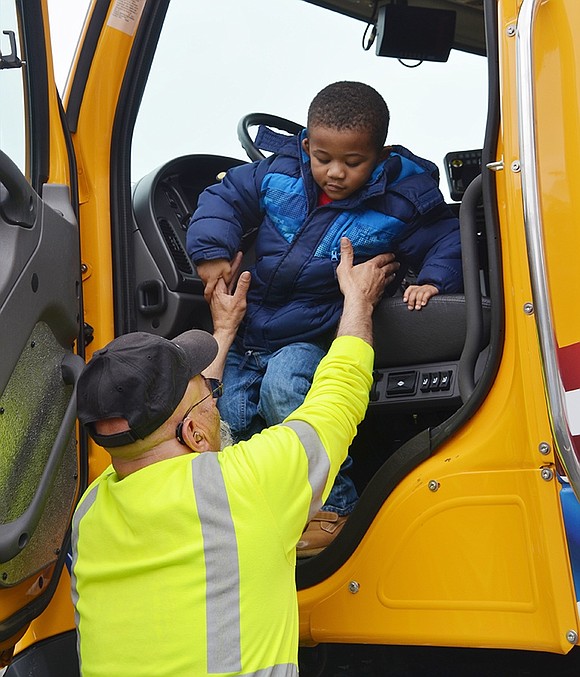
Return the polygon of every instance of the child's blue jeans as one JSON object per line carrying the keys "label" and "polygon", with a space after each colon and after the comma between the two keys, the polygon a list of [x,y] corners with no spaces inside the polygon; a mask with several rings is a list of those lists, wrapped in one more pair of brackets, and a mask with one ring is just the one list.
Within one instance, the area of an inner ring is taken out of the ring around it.
{"label": "child's blue jeans", "polygon": [[[302,403],[310,387],[315,370],[326,351],[318,345],[304,342],[290,344],[272,353],[259,351],[240,351],[234,346],[229,350],[223,376],[224,392],[218,403],[221,416],[230,425],[235,440],[247,439],[264,428],[280,423]],[[350,514],[359,496],[353,482],[345,472],[352,464],[351,456],[347,456],[339,471],[330,494],[322,510],[329,510],[341,515]]]}

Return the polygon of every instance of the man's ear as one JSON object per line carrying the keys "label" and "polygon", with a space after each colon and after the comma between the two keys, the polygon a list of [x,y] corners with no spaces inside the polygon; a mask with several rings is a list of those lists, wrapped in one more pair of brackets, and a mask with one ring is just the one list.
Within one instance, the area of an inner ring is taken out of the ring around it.
{"label": "man's ear", "polygon": [[302,141],[302,147],[305,152],[310,156],[309,147],[309,142],[308,137],[305,137]]}
{"label": "man's ear", "polygon": [[200,453],[211,450],[204,433],[195,427],[194,422],[189,418],[184,421],[182,429],[182,437],[185,443],[192,451]]}

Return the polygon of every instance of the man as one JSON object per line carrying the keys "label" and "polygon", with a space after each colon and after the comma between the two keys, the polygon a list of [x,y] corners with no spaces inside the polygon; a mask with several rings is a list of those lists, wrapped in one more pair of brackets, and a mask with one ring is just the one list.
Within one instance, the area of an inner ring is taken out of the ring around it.
{"label": "man", "polygon": [[353,267],[352,244],[343,238],[338,276],[345,306],[336,339],[319,367],[310,392],[302,405],[281,424],[215,454],[220,446],[220,422],[215,403],[225,356],[244,312],[249,273],[243,273],[233,297],[220,279],[211,300],[215,339],[201,331],[189,331],[172,341],[140,333],[119,337],[94,355],[78,383],[79,418],[95,440],[109,451],[113,464],[86,490],[73,519],[73,596],[75,600],[81,668],[84,677],[243,675],[297,676],[298,618],[295,584],[295,548],[306,522],[321,507],[366,410],[372,378],[372,310],[397,266],[389,253]]}

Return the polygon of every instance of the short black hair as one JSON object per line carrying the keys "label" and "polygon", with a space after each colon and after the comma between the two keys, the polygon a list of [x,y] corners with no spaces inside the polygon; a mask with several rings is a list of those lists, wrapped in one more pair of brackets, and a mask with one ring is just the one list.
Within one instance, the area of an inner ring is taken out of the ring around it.
{"label": "short black hair", "polygon": [[340,81],[329,85],[322,89],[314,98],[309,106],[307,123],[308,127],[321,126],[337,130],[365,130],[370,132],[377,148],[381,148],[384,144],[387,134],[390,118],[388,107],[382,96],[372,87],[361,82],[347,81]]}

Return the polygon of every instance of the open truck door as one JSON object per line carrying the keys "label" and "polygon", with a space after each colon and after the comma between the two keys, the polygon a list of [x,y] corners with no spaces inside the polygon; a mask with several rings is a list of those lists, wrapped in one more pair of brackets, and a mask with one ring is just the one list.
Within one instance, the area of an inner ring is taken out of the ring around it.
{"label": "open truck door", "polygon": [[3,98],[0,120],[0,440],[0,666],[5,665],[31,621],[42,613],[65,578],[69,523],[82,477],[75,431],[75,384],[85,363],[77,353],[80,318],[80,277],[79,234],[72,196],[75,191],[70,179],[73,166],[69,145],[63,129],[60,104],[53,75],[45,1],[0,0],[0,89]]}

